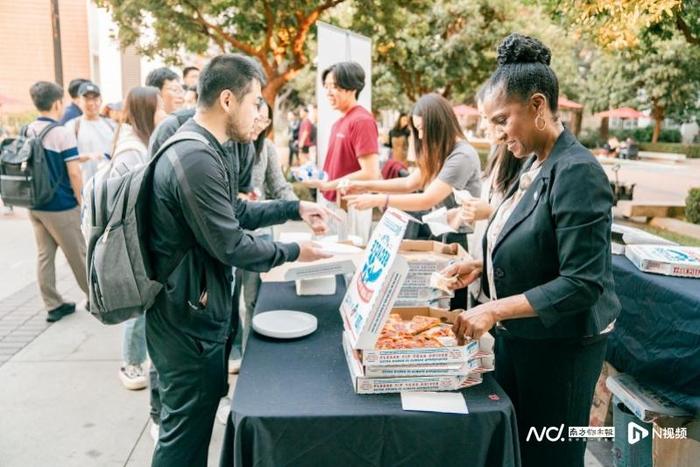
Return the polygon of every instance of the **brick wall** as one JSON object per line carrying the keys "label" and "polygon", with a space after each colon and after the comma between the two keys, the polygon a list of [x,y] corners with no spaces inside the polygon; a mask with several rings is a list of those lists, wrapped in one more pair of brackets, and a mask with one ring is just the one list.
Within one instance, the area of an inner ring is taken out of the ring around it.
{"label": "brick wall", "polygon": [[[28,90],[32,83],[41,80],[55,81],[50,4],[50,0],[24,0],[20,2],[11,0],[0,0],[0,62],[2,69],[0,76],[0,94],[13,98],[16,102],[3,105],[3,113],[14,113],[33,110]],[[87,0],[60,0],[59,5],[63,66],[64,89],[71,79],[78,77],[90,77],[87,13]]]}

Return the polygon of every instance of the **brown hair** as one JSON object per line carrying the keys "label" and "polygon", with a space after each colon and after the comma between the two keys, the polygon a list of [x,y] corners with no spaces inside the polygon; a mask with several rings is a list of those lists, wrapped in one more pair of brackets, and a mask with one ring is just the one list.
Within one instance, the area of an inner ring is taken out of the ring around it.
{"label": "brown hair", "polygon": [[151,86],[141,86],[132,88],[129,92],[125,100],[123,113],[119,126],[115,132],[115,146],[123,123],[129,124],[138,138],[147,146],[151,135],[155,128],[154,116],[158,108],[159,90]]}
{"label": "brown hair", "polygon": [[423,96],[416,102],[411,114],[422,118],[423,140],[420,139],[411,119],[410,123],[418,167],[421,171],[421,182],[423,186],[427,185],[441,170],[447,157],[453,150],[458,139],[465,139],[464,135],[460,127],[456,116],[449,102],[439,94],[432,93]]}

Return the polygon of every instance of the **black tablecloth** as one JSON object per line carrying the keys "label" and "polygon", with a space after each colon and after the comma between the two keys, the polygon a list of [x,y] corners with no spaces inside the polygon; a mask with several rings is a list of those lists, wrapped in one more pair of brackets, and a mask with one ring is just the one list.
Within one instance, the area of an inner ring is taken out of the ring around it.
{"label": "black tablecloth", "polygon": [[251,332],[232,403],[232,414],[227,426],[221,461],[221,466],[394,466],[511,466],[520,464],[515,416],[511,402],[489,373],[482,384],[462,391],[471,414],[461,415],[402,411],[399,394],[379,395],[355,395],[341,345],[342,325],[338,310],[345,288],[338,277],[338,293],[331,297],[297,297],[293,283],[263,283],[260,289],[256,312],[278,309],[291,309],[309,312],[318,318],[319,329],[312,335],[292,341],[276,341]]}
{"label": "black tablecloth", "polygon": [[643,272],[636,268],[625,256],[613,256],[613,262],[616,290],[622,305],[622,311],[608,341],[607,360],[619,371],[630,374],[646,386],[664,396],[674,403],[696,413],[700,413],[700,280],[695,279],[671,277]]}

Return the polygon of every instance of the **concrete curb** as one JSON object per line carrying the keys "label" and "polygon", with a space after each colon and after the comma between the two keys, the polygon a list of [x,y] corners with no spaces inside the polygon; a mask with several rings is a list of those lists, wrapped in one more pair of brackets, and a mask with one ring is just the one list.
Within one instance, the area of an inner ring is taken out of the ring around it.
{"label": "concrete curb", "polygon": [[681,235],[698,239],[700,239],[700,225],[687,222],[672,218],[658,217],[654,217],[650,222],[651,226],[666,230]]}

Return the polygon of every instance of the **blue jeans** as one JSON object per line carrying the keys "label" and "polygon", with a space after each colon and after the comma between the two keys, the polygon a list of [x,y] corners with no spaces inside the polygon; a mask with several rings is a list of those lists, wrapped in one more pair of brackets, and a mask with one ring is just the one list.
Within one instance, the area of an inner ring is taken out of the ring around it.
{"label": "blue jeans", "polygon": [[145,316],[143,315],[138,317],[124,322],[122,350],[122,360],[128,365],[142,365],[146,360],[147,356],[145,330]]}

